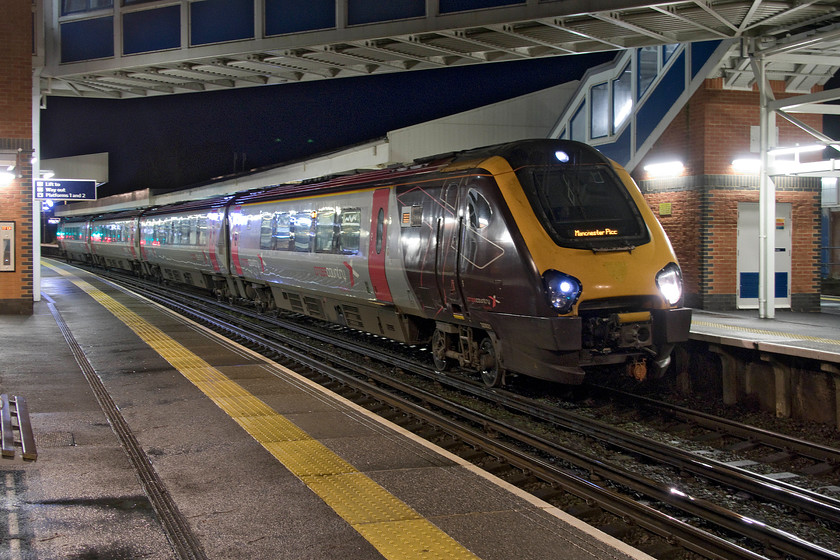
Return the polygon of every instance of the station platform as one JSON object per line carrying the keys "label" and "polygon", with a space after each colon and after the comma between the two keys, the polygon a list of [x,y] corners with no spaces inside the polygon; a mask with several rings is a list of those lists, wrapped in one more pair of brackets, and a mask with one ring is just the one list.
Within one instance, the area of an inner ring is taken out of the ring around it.
{"label": "station platform", "polygon": [[727,346],[752,349],[769,353],[811,359],[827,363],[840,363],[840,297],[823,297],[821,313],[799,313],[781,309],[776,310],[772,319],[760,318],[758,310],[742,310],[719,312],[692,310],[691,339]]}
{"label": "station platform", "polygon": [[[26,397],[38,448],[37,461],[24,461],[20,456],[0,461],[0,558],[106,558],[319,559],[438,558],[615,560],[651,558],[607,535],[264,358],[162,308],[91,275],[57,261],[45,260],[42,269],[42,298],[32,316],[0,316],[0,392]],[[183,554],[167,530],[173,522],[160,519],[160,499],[194,539],[198,553]]]}

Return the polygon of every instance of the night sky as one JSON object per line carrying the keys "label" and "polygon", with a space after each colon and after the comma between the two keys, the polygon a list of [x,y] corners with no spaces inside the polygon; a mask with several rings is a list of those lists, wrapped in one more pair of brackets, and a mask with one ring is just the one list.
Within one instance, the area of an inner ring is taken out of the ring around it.
{"label": "night sky", "polygon": [[297,160],[384,136],[390,130],[412,125],[579,79],[588,68],[613,60],[613,52],[358,77],[220,91],[161,96],[142,99],[109,100],[50,97],[41,116],[41,159],[109,152],[110,182],[98,189],[99,197],[146,188],[182,188],[220,175]]}

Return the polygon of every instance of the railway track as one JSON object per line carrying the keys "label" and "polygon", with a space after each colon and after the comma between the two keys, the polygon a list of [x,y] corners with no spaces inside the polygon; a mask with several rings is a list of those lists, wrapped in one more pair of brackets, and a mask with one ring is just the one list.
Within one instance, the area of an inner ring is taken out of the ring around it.
{"label": "railway track", "polygon": [[[166,306],[206,324],[332,388],[338,392],[541,497],[657,557],[840,559],[840,554],[791,530],[794,523],[772,525],[738,507],[724,505],[734,496],[749,496],[750,510],[781,509],[792,520],[804,517],[806,522],[835,533],[840,525],[840,502],[829,496],[763,475],[621,429],[576,412],[507,391],[489,390],[456,372],[445,376],[433,370],[423,349],[404,348],[398,351],[382,340],[333,328],[317,328],[260,314],[193,295],[160,292],[131,280],[132,289]],[[838,450],[799,442],[802,456],[813,456],[814,464],[836,465]],[[775,440],[780,449],[793,449],[793,442],[778,435],[738,425],[741,441]],[[701,421],[714,426],[713,433],[723,433],[725,423],[699,417]],[[691,411],[672,409],[668,413],[686,423]],[[650,411],[657,407],[650,399],[635,405]]]}

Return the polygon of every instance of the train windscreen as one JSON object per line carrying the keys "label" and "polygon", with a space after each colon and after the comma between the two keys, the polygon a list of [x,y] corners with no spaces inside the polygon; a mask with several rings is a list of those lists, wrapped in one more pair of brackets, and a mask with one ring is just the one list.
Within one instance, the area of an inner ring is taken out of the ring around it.
{"label": "train windscreen", "polygon": [[522,167],[517,171],[517,175],[536,214],[545,228],[557,244],[562,246],[595,250],[630,250],[649,241],[649,233],[638,208],[623,184],[609,165],[598,163],[579,163],[575,164]]}

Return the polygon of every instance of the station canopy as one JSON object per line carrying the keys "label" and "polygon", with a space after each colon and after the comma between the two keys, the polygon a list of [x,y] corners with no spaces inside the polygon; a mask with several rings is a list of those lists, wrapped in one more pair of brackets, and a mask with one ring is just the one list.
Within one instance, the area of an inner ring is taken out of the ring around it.
{"label": "station canopy", "polygon": [[[791,92],[803,93],[823,84],[840,69],[840,3],[836,0],[697,0],[656,3],[621,0],[529,1],[510,6],[355,26],[339,24],[333,29],[182,48],[170,51],[61,64],[58,51],[60,22],[55,14],[45,14],[47,52],[40,73],[42,94],[81,97],[127,98],[226,89],[364,75],[635,48],[654,45],[719,40],[732,42],[731,56],[723,60],[717,72],[732,89],[752,88],[755,80],[749,58],[758,54],[766,59],[769,80],[783,80]],[[115,16],[142,9],[144,4],[114,2]],[[346,9],[348,0],[337,0],[340,9]]]}

